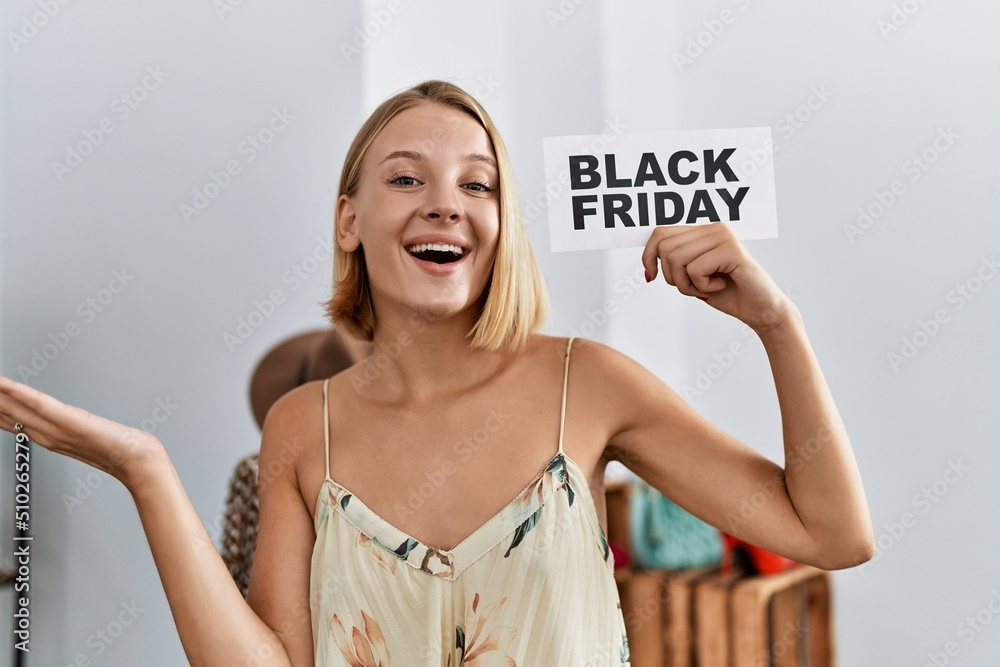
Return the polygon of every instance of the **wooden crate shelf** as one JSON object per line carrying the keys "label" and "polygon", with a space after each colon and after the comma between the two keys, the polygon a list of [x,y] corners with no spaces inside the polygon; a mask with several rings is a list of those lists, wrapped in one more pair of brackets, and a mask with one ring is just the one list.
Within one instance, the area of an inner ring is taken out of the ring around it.
{"label": "wooden crate shelf", "polygon": [[[619,589],[633,667],[834,667],[831,587],[829,572],[802,564],[779,574],[750,576],[737,571],[724,575],[716,568],[683,571],[651,570],[628,567],[616,570],[615,578]],[[608,540],[632,554],[629,536],[629,483],[620,481],[607,483]]]}

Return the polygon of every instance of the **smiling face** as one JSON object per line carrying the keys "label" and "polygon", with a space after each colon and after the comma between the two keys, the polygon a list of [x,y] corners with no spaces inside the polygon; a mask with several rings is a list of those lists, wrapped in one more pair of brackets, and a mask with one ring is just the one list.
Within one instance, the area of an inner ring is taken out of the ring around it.
{"label": "smiling face", "polygon": [[380,319],[384,308],[410,309],[430,319],[457,314],[475,304],[490,281],[496,253],[500,222],[499,181],[496,158],[487,132],[471,115],[453,107],[428,101],[395,114],[374,139],[365,158],[355,196],[342,195],[338,201],[337,243],[348,253],[362,246],[376,315]]}

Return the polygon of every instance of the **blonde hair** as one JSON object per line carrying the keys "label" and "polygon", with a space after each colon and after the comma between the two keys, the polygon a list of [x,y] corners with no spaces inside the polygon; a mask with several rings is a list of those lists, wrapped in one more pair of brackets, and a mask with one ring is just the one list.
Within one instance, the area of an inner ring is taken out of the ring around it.
{"label": "blonde hair", "polygon": [[[499,175],[499,236],[492,276],[479,300],[480,308],[478,319],[469,332],[472,348],[493,351],[509,351],[523,346],[531,333],[539,329],[549,314],[550,306],[545,281],[527,237],[516,192],[510,159],[499,133],[489,115],[473,97],[456,85],[441,80],[429,80],[392,96],[377,107],[361,127],[348,150],[340,180],[338,195],[355,196],[359,186],[363,163],[375,138],[391,119],[402,111],[421,104],[435,102],[461,110],[477,120],[487,133],[496,155]],[[363,247],[347,253],[335,242],[333,294],[325,306],[328,319],[341,330],[363,340],[372,341],[376,325]]]}

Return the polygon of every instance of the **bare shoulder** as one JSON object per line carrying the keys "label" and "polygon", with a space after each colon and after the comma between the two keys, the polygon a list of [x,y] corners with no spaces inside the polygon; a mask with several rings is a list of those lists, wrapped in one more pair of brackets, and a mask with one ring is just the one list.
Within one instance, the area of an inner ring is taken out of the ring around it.
{"label": "bare shoulder", "polygon": [[[567,381],[568,411],[574,409],[588,427],[606,435],[606,450],[602,456],[610,460],[617,458],[613,445],[615,435],[628,428],[637,407],[637,397],[659,380],[636,360],[612,347],[597,341],[575,336],[570,349],[570,360]],[[568,337],[545,336],[540,346],[548,354],[558,354],[560,377],[563,373]]]}
{"label": "bare shoulder", "polygon": [[577,385],[592,391],[596,390],[606,399],[613,399],[606,390],[613,386],[623,390],[634,380],[641,380],[650,372],[636,360],[614,348],[600,342],[584,338],[574,337],[571,350],[571,372]]}
{"label": "bare shoulder", "polygon": [[587,409],[600,416],[602,428],[608,435],[605,457],[611,460],[621,460],[621,452],[615,447],[616,436],[634,426],[639,414],[650,407],[649,396],[658,395],[663,391],[672,392],[659,378],[634,358],[606,344],[585,338],[575,337],[572,345],[569,382],[576,395],[576,400],[584,404]]}
{"label": "bare shoulder", "polygon": [[[282,395],[269,409],[264,419],[261,458],[274,462],[279,462],[283,467],[295,472],[292,479],[296,486],[300,486],[300,472],[304,458],[308,462],[308,455],[318,439],[322,443],[323,436],[322,407],[322,379],[300,385]],[[265,479],[269,472],[262,468],[259,474]],[[265,447],[273,448],[269,453],[264,451]]]}
{"label": "bare shoulder", "polygon": [[283,394],[271,407],[266,414],[264,424],[292,433],[301,433],[302,429],[313,427],[310,418],[316,416],[317,411],[322,410],[322,380],[316,380],[298,386]]}

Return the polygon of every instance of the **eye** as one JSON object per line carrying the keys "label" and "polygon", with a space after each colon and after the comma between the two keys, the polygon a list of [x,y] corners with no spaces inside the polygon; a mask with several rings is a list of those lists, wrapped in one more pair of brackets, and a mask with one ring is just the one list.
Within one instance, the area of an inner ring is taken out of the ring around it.
{"label": "eye", "polygon": [[476,180],[465,185],[474,191],[481,192],[492,192],[496,189],[491,187],[488,182]]}
{"label": "eye", "polygon": [[418,184],[417,180],[414,176],[403,173],[395,173],[387,179],[387,183],[391,185],[408,186],[412,186]]}

